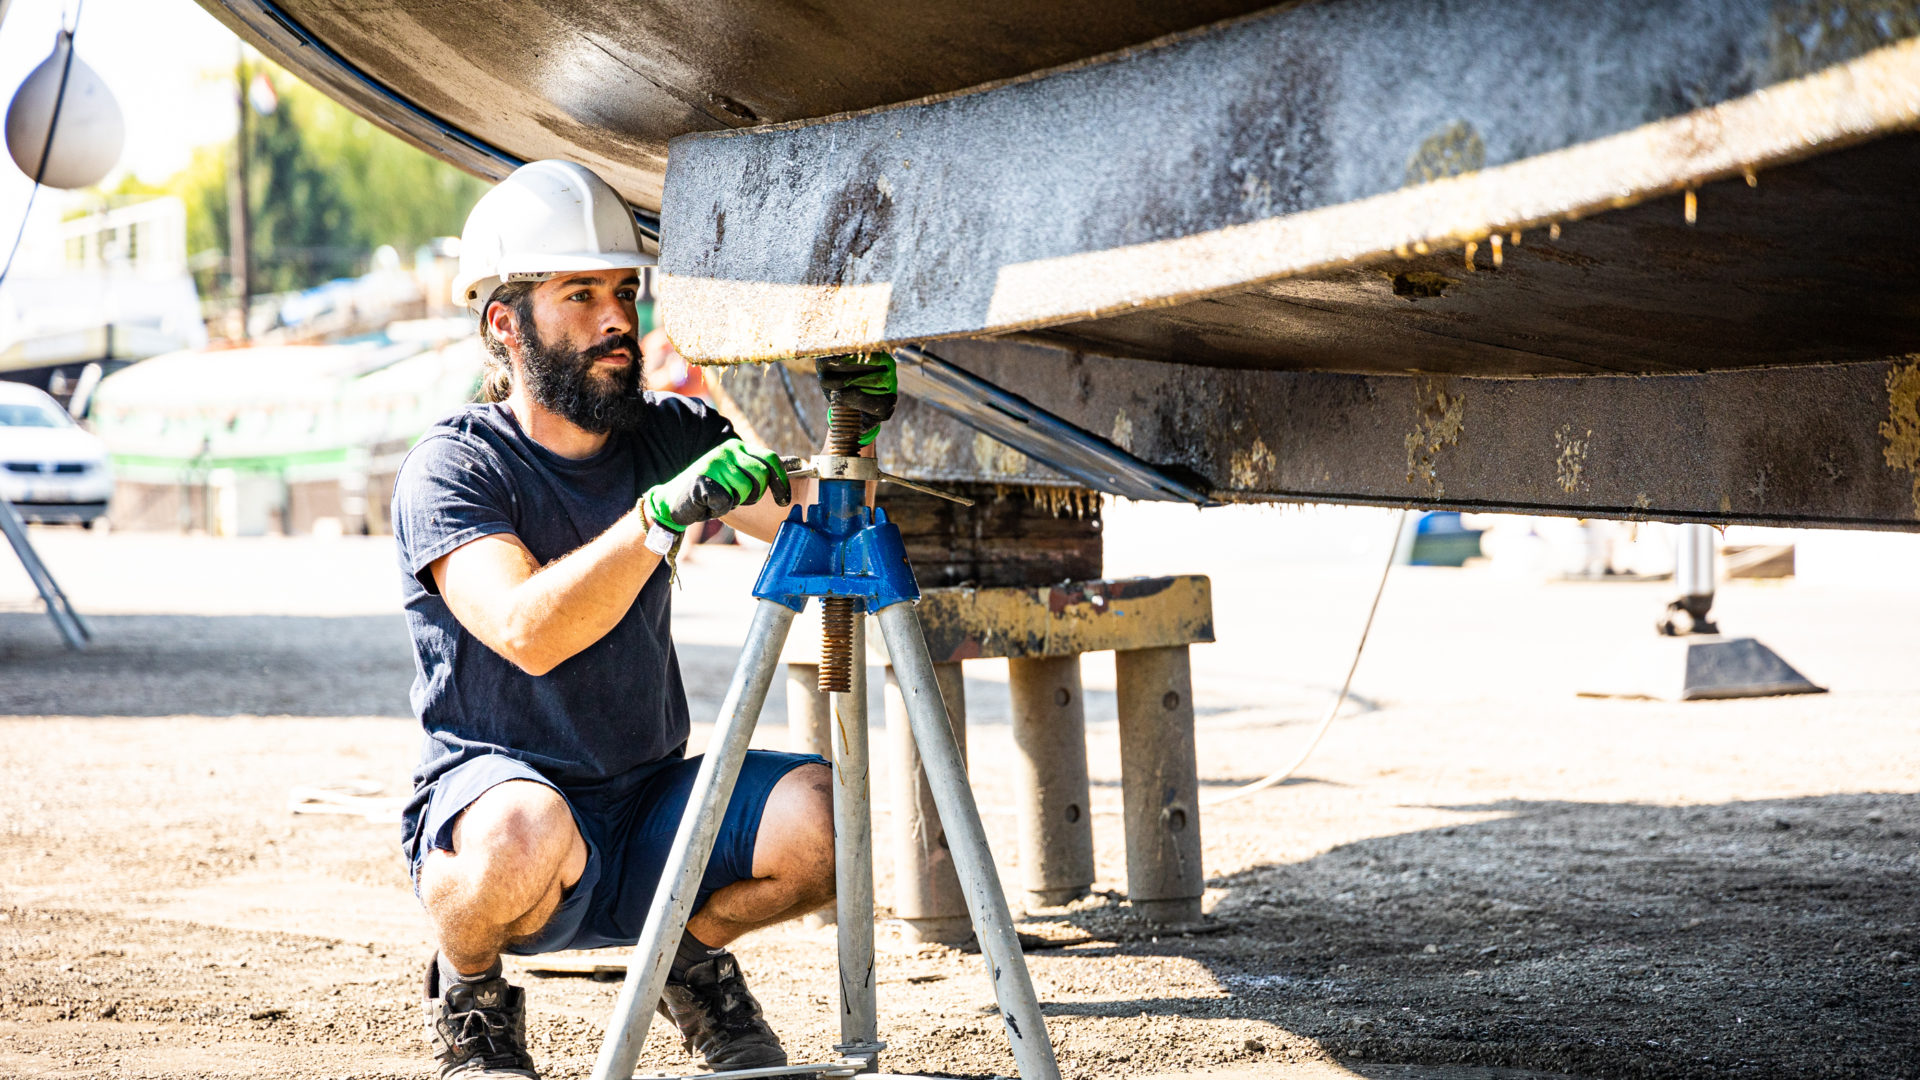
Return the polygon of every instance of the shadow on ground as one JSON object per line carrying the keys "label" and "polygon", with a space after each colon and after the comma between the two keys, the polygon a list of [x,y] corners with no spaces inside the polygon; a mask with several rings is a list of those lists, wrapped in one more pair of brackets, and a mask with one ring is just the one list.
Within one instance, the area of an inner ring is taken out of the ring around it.
{"label": "shadow on ground", "polygon": [[[1226,933],[1083,945],[1072,953],[1182,954],[1204,963],[1230,996],[1052,1005],[1050,1011],[1120,1017],[1164,1013],[1258,1018],[1315,1040],[1343,1060],[1524,1067],[1599,1077],[1920,1075],[1920,1027],[1914,1023],[1920,967],[1920,795],[1859,794],[1683,807],[1557,802],[1508,802],[1451,809],[1502,813],[1496,820],[1360,841],[1301,863],[1259,867],[1209,883],[1226,891],[1215,917],[1231,925]],[[1121,924],[1112,908],[1084,912],[1074,920],[1110,942]]]}
{"label": "shadow on ground", "polygon": [[0,715],[153,716],[184,715],[411,716],[407,694],[413,678],[412,653],[402,615],[329,616],[88,615],[95,639],[84,653],[67,650],[43,613],[0,612]]}

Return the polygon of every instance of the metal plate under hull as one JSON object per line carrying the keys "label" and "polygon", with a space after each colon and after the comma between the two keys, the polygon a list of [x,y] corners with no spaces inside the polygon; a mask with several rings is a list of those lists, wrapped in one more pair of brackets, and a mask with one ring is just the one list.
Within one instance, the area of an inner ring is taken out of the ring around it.
{"label": "metal plate under hull", "polygon": [[[1179,363],[1354,371],[1433,370],[1486,375],[1672,371],[1861,359],[1920,348],[1909,282],[1920,276],[1914,146],[1901,135],[1920,124],[1920,3],[1806,4],[1753,0],[1681,0],[1651,8],[1637,0],[1452,0],[1440,4],[1338,0],[1275,10],[1112,59],[946,98],[789,126],[683,136],[673,144],[662,235],[666,327],[689,358],[723,363],[1028,331]],[[1688,229],[1681,192],[1700,187],[1700,227]],[[1577,242],[1542,244],[1555,226],[1571,222]]]}

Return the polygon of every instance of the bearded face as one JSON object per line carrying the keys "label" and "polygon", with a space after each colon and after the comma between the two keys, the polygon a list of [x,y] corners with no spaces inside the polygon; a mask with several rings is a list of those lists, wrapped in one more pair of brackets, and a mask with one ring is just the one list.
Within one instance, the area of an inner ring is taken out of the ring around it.
{"label": "bearded face", "polygon": [[[575,348],[563,341],[549,341],[541,337],[535,318],[530,295],[514,305],[522,335],[521,362],[531,399],[586,431],[598,434],[635,427],[644,406],[639,390],[641,371],[637,358],[642,354],[632,333],[609,335],[584,348]],[[594,362],[620,349],[626,350],[631,363],[598,370]]]}

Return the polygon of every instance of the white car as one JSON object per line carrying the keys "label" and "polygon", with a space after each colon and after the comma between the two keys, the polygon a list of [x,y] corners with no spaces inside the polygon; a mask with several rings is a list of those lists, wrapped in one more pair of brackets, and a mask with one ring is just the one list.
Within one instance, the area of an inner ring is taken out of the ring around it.
{"label": "white car", "polygon": [[12,503],[22,518],[30,521],[79,523],[89,527],[106,512],[114,484],[107,448],[99,438],[79,427],[54,399],[35,387],[0,380],[0,496]]}

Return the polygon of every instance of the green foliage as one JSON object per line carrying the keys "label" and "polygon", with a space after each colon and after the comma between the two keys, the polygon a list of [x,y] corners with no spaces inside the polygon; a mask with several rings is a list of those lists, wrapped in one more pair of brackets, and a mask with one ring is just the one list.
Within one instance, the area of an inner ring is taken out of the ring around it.
{"label": "green foliage", "polygon": [[306,141],[316,156],[327,163],[341,193],[353,210],[355,226],[369,248],[390,243],[409,259],[413,248],[437,236],[458,235],[471,206],[490,185],[407,145],[307,87],[287,80],[292,86],[282,94],[283,113],[288,102],[298,100],[307,108]]}
{"label": "green foliage", "polygon": [[[262,293],[304,288],[364,270],[373,249],[390,243],[410,262],[412,250],[433,237],[458,234],[468,210],[488,185],[403,143],[274,66],[255,59],[255,70],[266,71],[280,101],[272,115],[249,114],[249,173],[254,290]],[[197,148],[188,166],[170,180],[165,189],[186,202],[189,243],[202,296],[231,295],[228,275],[230,178],[233,144]]]}
{"label": "green foliage", "polygon": [[195,148],[187,167],[170,179],[167,185],[168,192],[182,198],[187,210],[187,245],[198,291],[203,298],[212,298],[230,294],[232,290],[226,258],[229,251],[229,196],[228,183],[232,145],[222,144]]}

